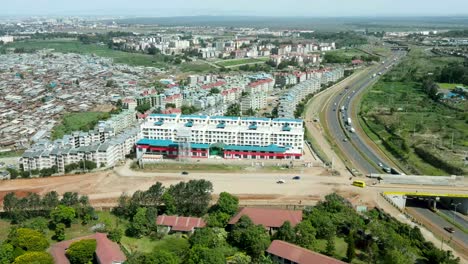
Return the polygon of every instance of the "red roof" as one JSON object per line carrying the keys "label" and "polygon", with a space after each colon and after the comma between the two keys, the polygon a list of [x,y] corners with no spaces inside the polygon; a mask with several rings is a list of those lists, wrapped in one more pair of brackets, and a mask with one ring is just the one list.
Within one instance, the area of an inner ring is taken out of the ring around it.
{"label": "red roof", "polygon": [[157,225],[168,226],[172,228],[172,230],[177,231],[190,231],[194,229],[195,228],[201,228],[206,226],[206,224],[202,218],[190,217],[169,216],[165,215],[161,215],[157,217],[156,223]]}
{"label": "red roof", "polygon": [[356,59],[357,60],[352,60],[352,64],[361,64],[364,62],[362,60]]}
{"label": "red roof", "polygon": [[279,240],[274,240],[266,251],[267,252],[272,255],[277,256],[295,263],[302,264],[344,264],[345,262],[323,255],[287,242]]}
{"label": "red roof", "polygon": [[65,254],[67,249],[73,242],[85,239],[95,239],[97,243],[95,254],[101,264],[123,263],[126,259],[125,255],[122,252],[118,244],[108,239],[106,234],[100,233],[95,233],[95,234],[88,236],[78,238],[71,240],[63,241],[56,244],[51,247],[50,252],[52,255],[56,264],[71,264]]}
{"label": "red roof", "polygon": [[210,89],[216,87],[222,86],[223,85],[227,83],[224,81],[216,81],[218,82],[211,83],[201,86],[202,89]]}
{"label": "red roof", "polygon": [[164,110],[163,109],[162,114],[172,114],[181,113],[181,109],[179,108],[169,108]]}
{"label": "red roof", "polygon": [[284,222],[289,221],[293,227],[302,221],[302,210],[288,210],[278,209],[256,208],[251,208],[243,207],[229,222],[229,224],[233,224],[237,223],[241,216],[246,215],[257,225],[260,224],[266,227],[280,227]]}
{"label": "red roof", "polygon": [[253,87],[267,83],[272,82],[273,80],[268,78],[267,79],[263,79],[253,82],[248,85],[249,87]]}

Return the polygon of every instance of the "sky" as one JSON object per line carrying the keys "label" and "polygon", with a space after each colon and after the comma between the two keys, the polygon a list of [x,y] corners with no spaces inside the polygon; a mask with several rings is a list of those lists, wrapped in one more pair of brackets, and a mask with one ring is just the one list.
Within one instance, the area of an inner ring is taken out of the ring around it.
{"label": "sky", "polygon": [[33,15],[67,15],[93,15],[147,16],[154,17],[210,15],[217,16],[289,16],[322,17],[365,16],[371,17],[378,16],[441,16],[464,15],[468,14],[468,0],[462,0],[330,0],[194,0],[1,0],[0,15],[14,16]]}

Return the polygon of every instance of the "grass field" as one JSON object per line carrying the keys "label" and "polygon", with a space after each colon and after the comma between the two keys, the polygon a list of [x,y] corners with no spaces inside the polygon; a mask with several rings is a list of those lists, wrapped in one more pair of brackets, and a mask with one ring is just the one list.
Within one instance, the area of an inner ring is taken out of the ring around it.
{"label": "grass field", "polygon": [[101,120],[106,119],[110,117],[110,113],[98,112],[80,112],[78,113],[68,113],[64,115],[62,121],[59,125],[55,126],[52,132],[52,138],[57,139],[63,137],[63,135],[70,133],[74,131],[88,131],[94,128],[98,121]]}
{"label": "grass field", "polygon": [[50,40],[35,40],[19,41],[6,45],[6,48],[20,48],[40,50],[41,49],[53,49],[58,52],[67,53],[92,54],[103,57],[112,58],[114,62],[136,66],[163,67],[167,67],[167,64],[162,61],[160,57],[145,54],[124,52],[110,49],[105,45],[89,44],[83,44],[77,40],[73,39],[52,39]]}
{"label": "grass field", "polygon": [[231,67],[240,65],[244,64],[255,63],[260,63],[264,62],[268,60],[268,58],[257,58],[255,59],[251,58],[248,58],[244,59],[237,59],[225,60],[217,62],[216,63],[217,65],[227,67]]}
{"label": "grass field", "polygon": [[441,89],[451,90],[455,88],[457,86],[464,86],[463,84],[459,84],[447,83],[437,83]]}
{"label": "grass field", "polygon": [[[413,54],[410,54],[400,66],[396,67],[365,94],[361,103],[360,115],[365,122],[361,122],[366,133],[384,150],[389,154],[399,159],[401,164],[411,173],[430,175],[445,175],[450,174],[424,161],[414,152],[416,147],[422,148],[447,163],[463,169],[463,160],[468,149],[468,116],[466,112],[455,110],[441,103],[437,103],[427,97],[422,89],[420,83],[412,81],[414,77],[407,76],[408,72],[413,75],[422,76],[435,69],[433,67],[440,67],[451,61],[457,60],[456,58],[446,57],[431,57],[420,50],[416,50]],[[395,150],[401,154],[395,154]],[[398,78],[403,81],[396,81]]]}
{"label": "grass field", "polygon": [[23,150],[21,151],[12,151],[0,152],[0,158],[4,158],[15,157],[23,156],[21,155],[25,152]]}
{"label": "grass field", "polygon": [[177,68],[182,72],[190,72],[197,73],[210,72],[214,72],[218,70],[214,67],[206,63],[198,61],[194,61],[196,62],[191,62],[183,63]]}

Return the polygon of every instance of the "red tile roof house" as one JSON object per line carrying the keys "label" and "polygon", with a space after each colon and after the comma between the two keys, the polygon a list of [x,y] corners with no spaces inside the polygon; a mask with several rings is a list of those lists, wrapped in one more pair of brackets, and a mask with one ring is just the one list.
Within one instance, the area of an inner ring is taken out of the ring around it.
{"label": "red tile roof house", "polygon": [[168,228],[167,232],[184,232],[193,233],[196,228],[202,228],[206,226],[205,221],[201,218],[191,217],[169,216],[165,215],[161,215],[157,217],[156,224],[159,226],[164,226]]}
{"label": "red tile roof house", "polygon": [[257,225],[261,224],[262,225],[271,232],[279,228],[284,222],[289,221],[293,227],[302,221],[302,210],[287,210],[281,209],[259,208],[251,208],[245,207],[240,209],[240,210],[229,222],[230,225],[237,223],[240,218],[244,215],[246,215]]}
{"label": "red tile roof house", "polygon": [[71,240],[63,241],[53,245],[50,249],[50,252],[54,259],[54,264],[71,264],[65,254],[67,249],[73,242],[85,239],[96,239],[97,245],[95,253],[96,259],[99,264],[121,264],[126,261],[126,257],[120,249],[118,244],[108,239],[106,234],[100,233],[95,233],[95,234],[88,236],[78,238]]}
{"label": "red tile roof house", "polygon": [[278,240],[274,240],[266,251],[266,253],[272,257],[275,263],[287,264],[344,264],[345,262],[323,255],[284,241]]}

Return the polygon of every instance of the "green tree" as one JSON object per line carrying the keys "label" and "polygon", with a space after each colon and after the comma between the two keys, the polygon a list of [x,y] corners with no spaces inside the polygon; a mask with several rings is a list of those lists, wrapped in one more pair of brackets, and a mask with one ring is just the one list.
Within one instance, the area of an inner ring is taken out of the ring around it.
{"label": "green tree", "polygon": [[226,226],[229,221],[231,217],[229,214],[218,211],[215,212],[211,213],[210,213],[207,218],[207,226],[212,227],[219,227],[223,228],[226,227]]}
{"label": "green tree", "polygon": [[257,260],[262,256],[264,252],[270,244],[270,238],[264,227],[260,225],[255,226],[252,221],[249,217],[244,215],[239,220],[234,226],[232,230],[229,235],[229,241],[235,246],[244,251],[254,259]]}
{"label": "green tree", "polygon": [[226,243],[227,233],[224,229],[218,228],[200,228],[202,229],[197,229],[194,233],[189,239],[189,241],[192,247],[199,246],[210,248],[223,247]]}
{"label": "green tree", "polygon": [[327,237],[326,243],[325,254],[330,255],[328,256],[333,256],[335,252],[335,236],[333,235],[331,235]]}
{"label": "green tree", "polygon": [[123,236],[123,231],[119,228],[112,228],[108,233],[108,238],[112,241],[117,243],[121,243],[120,242]]}
{"label": "green tree", "polygon": [[230,263],[235,264],[248,264],[252,263],[252,261],[251,257],[241,252],[238,252],[234,254],[235,255],[231,257],[230,262]]}
{"label": "green tree", "polygon": [[170,252],[163,250],[158,250],[149,254],[147,261],[144,263],[159,264],[178,264],[180,260],[177,256]]}
{"label": "green tree", "polygon": [[74,208],[62,205],[59,205],[59,206],[52,210],[50,214],[50,217],[54,224],[64,223],[68,228],[71,224],[72,220],[76,217],[75,210]]}
{"label": "green tree", "polygon": [[94,255],[95,250],[96,252],[96,240],[94,239],[84,239],[72,243],[68,248],[66,251],[66,255],[69,260],[71,264],[87,264],[92,262]]}
{"label": "green tree", "polygon": [[40,232],[44,234],[45,234],[48,229],[48,221],[46,218],[42,217],[35,217],[37,218],[33,218],[25,222],[20,226],[22,227],[32,229]]}
{"label": "green tree", "polygon": [[287,221],[283,223],[283,224],[274,235],[274,239],[281,240],[292,243],[296,240],[296,234],[294,230],[289,221]]}
{"label": "green tree", "polygon": [[22,255],[17,257],[13,263],[14,264],[53,264],[54,262],[52,257],[49,253],[45,252],[26,252],[26,253]]}
{"label": "green tree", "polygon": [[146,216],[148,208],[140,207],[139,209],[138,207],[136,214],[134,215],[129,227],[127,230],[127,234],[133,237],[140,237],[148,232],[148,228],[147,227],[148,221]]}
{"label": "green tree", "polygon": [[346,253],[347,261],[347,262],[351,263],[353,259],[354,259],[356,255],[355,250],[355,244],[354,233],[352,232],[350,232],[347,238],[347,244],[348,244]]}
{"label": "green tree", "polygon": [[190,216],[202,216],[207,212],[209,204],[211,200],[211,194],[213,191],[213,186],[211,182],[201,179],[203,180],[191,180],[188,182],[181,182],[175,185],[171,185],[168,191],[174,199],[176,211],[179,215]]}
{"label": "green tree", "polygon": [[151,105],[148,103],[143,103],[145,104],[141,104],[136,107],[135,110],[141,113],[145,113],[147,111],[151,108]]}
{"label": "green tree", "polygon": [[38,231],[27,228],[20,228],[14,229],[10,232],[7,242],[14,246],[16,248],[20,248],[25,251],[45,251],[49,247],[49,243],[43,234]]}
{"label": "green tree", "polygon": [[226,192],[222,192],[221,194],[220,192],[219,198],[215,206],[214,205],[214,210],[220,212],[225,213],[231,216],[235,214],[238,210],[239,204],[239,198]]}
{"label": "green tree", "polygon": [[146,191],[144,193],[144,204],[147,206],[155,206],[157,207],[161,205],[162,201],[162,197],[165,191],[165,189],[162,183],[158,182],[153,185]]}
{"label": "green tree", "polygon": [[165,213],[168,215],[172,215],[176,213],[176,209],[175,200],[171,194],[167,191],[163,194],[162,198],[165,208]]}
{"label": "green tree", "polygon": [[232,104],[228,107],[225,115],[228,116],[240,116],[241,114],[240,104],[235,103],[237,104]]}
{"label": "green tree", "polygon": [[78,193],[74,192],[65,192],[63,195],[62,199],[60,200],[60,204],[62,205],[69,206],[73,206],[79,203],[79,197]]}
{"label": "green tree", "polygon": [[65,224],[61,223],[60,223],[55,226],[55,230],[54,239],[58,241],[62,241],[65,240]]}
{"label": "green tree", "polygon": [[7,243],[3,243],[1,244],[0,245],[0,264],[9,264],[13,262],[14,258],[14,248],[11,244]]}
{"label": "green tree", "polygon": [[315,242],[316,231],[315,229],[308,220],[303,220],[303,221],[296,225],[295,230],[296,235],[296,239],[295,244],[296,244],[302,247],[310,249],[313,249]]}
{"label": "green tree", "polygon": [[214,87],[210,89],[210,94],[219,94],[220,92],[220,90],[218,88]]}
{"label": "green tree", "polygon": [[49,210],[55,208],[59,203],[59,196],[57,192],[56,191],[52,191],[47,193],[46,193],[42,199],[42,205],[44,208]]}
{"label": "green tree", "polygon": [[223,253],[216,249],[211,249],[204,247],[196,246],[191,249],[189,254],[188,263],[191,264],[216,264],[225,263],[225,258],[223,254]]}
{"label": "green tree", "polygon": [[[399,251],[394,249],[387,251],[383,259],[383,264],[400,264],[415,263],[413,259]],[[444,262],[430,262],[433,263],[446,263]]]}

